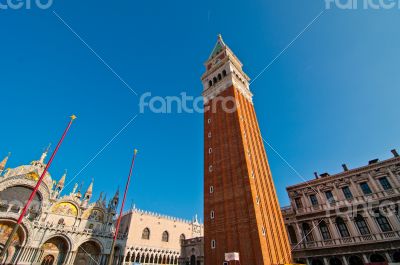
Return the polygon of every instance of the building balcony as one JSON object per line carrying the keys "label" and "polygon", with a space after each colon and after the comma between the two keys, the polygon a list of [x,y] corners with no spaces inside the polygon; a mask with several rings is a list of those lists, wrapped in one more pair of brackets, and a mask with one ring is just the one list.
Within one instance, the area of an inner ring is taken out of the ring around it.
{"label": "building balcony", "polygon": [[393,188],[393,189],[382,191],[380,191],[366,195],[355,196],[352,198],[347,199],[341,198],[343,199],[337,198],[335,201],[329,202],[328,201],[320,202],[320,204],[311,206],[305,206],[301,208],[293,209],[288,209],[292,207],[283,207],[282,210],[283,215],[287,215],[293,213],[293,210],[296,214],[303,215],[314,213],[319,211],[323,212],[326,211],[333,210],[338,207],[354,206],[360,204],[365,204],[372,201],[386,200],[390,200],[392,198],[400,196],[400,188]]}
{"label": "building balcony", "polygon": [[319,241],[312,241],[306,242],[304,241],[298,244],[292,244],[292,248],[294,251],[299,250],[312,249],[331,248],[336,246],[341,247],[351,245],[357,245],[371,243],[377,243],[381,242],[386,241],[400,240],[400,231],[392,231],[383,233],[374,234],[344,238],[339,238],[327,240]]}

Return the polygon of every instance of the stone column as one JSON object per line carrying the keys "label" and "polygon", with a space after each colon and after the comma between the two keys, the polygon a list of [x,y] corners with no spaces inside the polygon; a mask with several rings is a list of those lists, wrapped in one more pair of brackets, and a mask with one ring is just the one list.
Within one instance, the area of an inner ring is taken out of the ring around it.
{"label": "stone column", "polygon": [[347,215],[346,214],[347,226],[349,230],[349,232],[352,238],[353,237],[358,236],[358,231],[354,222],[354,219],[353,218],[349,218],[351,217]]}
{"label": "stone column", "polygon": [[370,263],[366,254],[362,254],[363,260],[364,258],[364,263]]}
{"label": "stone column", "polygon": [[381,189],[380,188],[377,184],[376,179],[368,173],[367,175],[368,175],[369,182],[368,182],[371,189],[373,193],[375,193],[383,190]]}
{"label": "stone column", "polygon": [[324,265],[329,265],[329,261],[328,258],[324,257],[323,259]]}
{"label": "stone column", "polygon": [[346,256],[342,256],[343,265],[349,265],[347,260]]}
{"label": "stone column", "polygon": [[310,234],[313,235],[315,241],[323,241],[322,236],[320,232],[319,225],[319,221],[317,220],[313,220],[312,223],[312,227],[311,225],[310,229],[311,227]]}
{"label": "stone column", "polygon": [[367,213],[364,217],[364,219],[368,225],[370,229],[372,234],[376,235],[376,236],[381,233],[381,231],[376,222],[374,217],[368,214]]}
{"label": "stone column", "polygon": [[338,230],[337,229],[336,224],[334,220],[331,219],[333,218],[329,218],[328,221],[329,221],[328,224],[329,229],[332,235],[332,238],[335,239],[339,239],[342,237],[339,234]]}
{"label": "stone column", "polygon": [[390,263],[392,262],[392,259],[388,252],[385,252],[384,254],[389,264]]}
{"label": "stone column", "polygon": [[392,184],[392,188],[396,188],[400,187],[400,182],[396,175],[388,168],[387,170],[388,174],[388,179],[391,184]]}

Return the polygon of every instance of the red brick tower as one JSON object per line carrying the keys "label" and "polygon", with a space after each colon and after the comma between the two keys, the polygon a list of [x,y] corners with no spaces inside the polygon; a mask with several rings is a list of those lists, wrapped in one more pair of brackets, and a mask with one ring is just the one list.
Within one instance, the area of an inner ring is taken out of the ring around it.
{"label": "red brick tower", "polygon": [[202,78],[204,89],[203,94],[205,107],[204,122],[204,164],[205,171],[204,180],[205,242],[205,265],[222,265],[225,259],[225,253],[238,252],[240,256],[240,265],[266,265],[291,263],[291,252],[268,162],[257,120],[252,100],[252,94],[249,89],[249,77],[243,72],[241,62],[225,44],[219,35],[218,41],[211,55],[205,64],[206,71]]}

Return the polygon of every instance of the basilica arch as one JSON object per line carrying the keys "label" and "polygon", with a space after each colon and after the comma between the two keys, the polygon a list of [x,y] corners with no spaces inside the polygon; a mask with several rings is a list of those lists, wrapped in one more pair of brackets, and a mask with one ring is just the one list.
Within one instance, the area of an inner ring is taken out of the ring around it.
{"label": "basilica arch", "polygon": [[[21,246],[25,245],[28,237],[27,235],[28,233],[25,226],[22,224],[18,230],[16,235],[15,235],[11,244],[11,246],[8,250],[4,259],[3,258],[3,262],[8,263],[14,260],[18,254],[18,253],[21,248]],[[0,219],[0,249],[2,249],[10,234],[13,229],[15,222],[14,220]]]}
{"label": "basilica arch", "polygon": [[73,264],[76,265],[95,265],[100,263],[100,261],[102,253],[102,248],[101,244],[94,240],[90,240],[81,244],[78,248],[76,256]]}
{"label": "basilica arch", "polygon": [[40,250],[40,254],[39,258],[40,264],[47,265],[59,265],[64,264],[66,260],[67,254],[70,251],[71,247],[70,243],[68,239],[61,235],[56,235],[46,240],[44,244],[41,246]]}

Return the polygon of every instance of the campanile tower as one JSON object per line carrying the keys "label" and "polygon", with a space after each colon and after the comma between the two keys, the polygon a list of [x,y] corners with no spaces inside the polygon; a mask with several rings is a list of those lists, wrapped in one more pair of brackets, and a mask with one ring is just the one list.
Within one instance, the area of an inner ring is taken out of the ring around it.
{"label": "campanile tower", "polygon": [[222,265],[225,260],[225,253],[239,252],[241,265],[262,265],[285,264],[291,263],[291,252],[268,162],[257,120],[252,100],[253,96],[249,89],[249,77],[242,71],[242,64],[225,43],[219,34],[217,42],[210,56],[205,64],[206,70],[202,77],[205,110],[204,117],[204,171],[205,253],[205,265]]}

